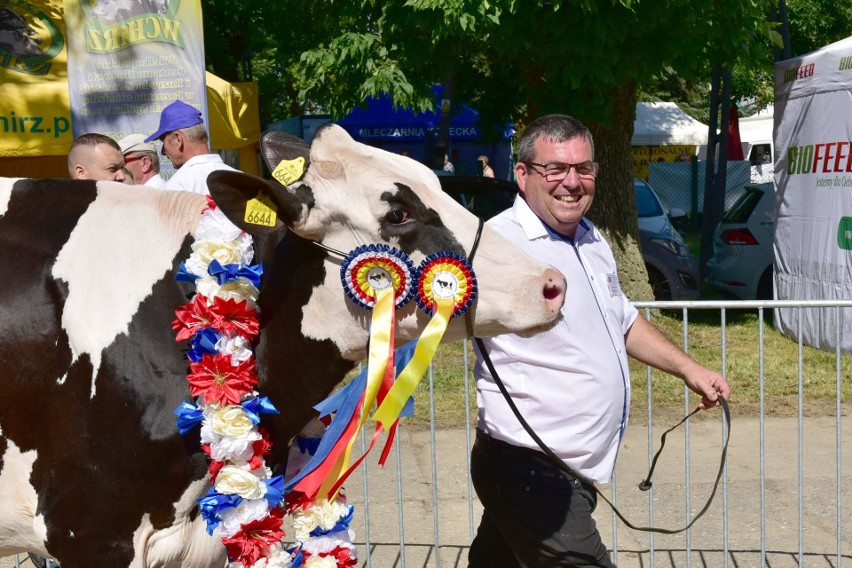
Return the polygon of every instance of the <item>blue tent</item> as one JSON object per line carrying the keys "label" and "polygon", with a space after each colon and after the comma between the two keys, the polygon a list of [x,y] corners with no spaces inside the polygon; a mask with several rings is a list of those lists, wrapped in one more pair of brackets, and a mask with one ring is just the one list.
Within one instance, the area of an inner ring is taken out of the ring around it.
{"label": "blue tent", "polygon": [[[407,108],[395,107],[387,94],[376,98],[368,97],[366,108],[357,108],[338,122],[356,140],[393,152],[407,151],[414,158],[428,164],[433,154],[441,116],[430,110],[419,113]],[[451,155],[458,174],[474,175],[478,173],[477,157],[486,154],[498,178],[511,179],[512,169],[511,125],[507,125],[501,143],[480,143],[481,127],[478,123],[478,113],[466,104],[456,104],[457,109],[450,122],[448,155]]]}

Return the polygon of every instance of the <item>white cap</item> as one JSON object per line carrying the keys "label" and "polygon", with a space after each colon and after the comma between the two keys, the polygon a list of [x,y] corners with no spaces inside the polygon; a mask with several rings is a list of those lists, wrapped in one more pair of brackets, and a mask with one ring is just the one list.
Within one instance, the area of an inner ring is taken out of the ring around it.
{"label": "white cap", "polygon": [[145,143],[145,135],[137,133],[135,134],[131,134],[119,140],[118,144],[121,150],[122,156],[132,152],[157,152],[157,147],[153,142],[149,143]]}

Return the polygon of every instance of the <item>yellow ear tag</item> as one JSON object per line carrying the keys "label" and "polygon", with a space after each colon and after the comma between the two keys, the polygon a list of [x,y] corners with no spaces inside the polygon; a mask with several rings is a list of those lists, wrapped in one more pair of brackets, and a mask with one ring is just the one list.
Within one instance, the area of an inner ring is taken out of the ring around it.
{"label": "yellow ear tag", "polygon": [[292,160],[281,160],[272,173],[272,176],[280,183],[286,187],[301,178],[305,170],[305,161],[304,157],[298,157]]}
{"label": "yellow ear tag", "polygon": [[244,220],[246,223],[270,227],[276,226],[277,214],[275,205],[264,196],[259,196],[248,201],[246,205]]}

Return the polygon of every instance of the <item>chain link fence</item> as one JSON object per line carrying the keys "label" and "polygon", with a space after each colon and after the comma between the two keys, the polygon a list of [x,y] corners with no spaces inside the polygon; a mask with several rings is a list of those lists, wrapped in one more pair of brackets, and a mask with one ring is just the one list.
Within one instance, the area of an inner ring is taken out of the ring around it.
{"label": "chain link fence", "polygon": [[[654,162],[649,164],[649,177],[648,182],[669,209],[678,208],[690,215],[692,219],[697,219],[703,211],[706,166],[706,162],[693,161],[695,162]],[[764,164],[754,165],[748,161],[728,161],[727,166],[727,180],[724,201],[724,210],[727,211],[733,204],[743,191],[743,186],[749,183],[773,182],[773,164]]]}

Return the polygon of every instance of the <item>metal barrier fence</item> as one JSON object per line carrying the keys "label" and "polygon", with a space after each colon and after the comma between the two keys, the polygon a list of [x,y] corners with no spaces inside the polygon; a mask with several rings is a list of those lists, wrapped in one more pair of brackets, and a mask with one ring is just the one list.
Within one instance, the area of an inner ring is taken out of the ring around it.
{"label": "metal barrier fence", "polygon": [[[757,310],[753,345],[735,345],[736,351],[752,349],[759,354],[757,406],[741,413],[737,404],[737,384],[733,384],[731,441],[722,482],[708,513],[686,532],[674,536],[639,533],[626,528],[601,501],[594,516],[619,568],[798,566],[834,567],[852,566],[852,479],[844,447],[852,443],[852,427],[841,419],[848,411],[852,355],[835,352],[833,399],[819,412],[806,411],[808,386],[813,380],[808,362],[818,352],[781,336],[765,324],[766,311],[782,307],[796,310],[849,308],[852,302],[757,301],[753,302],[653,302],[636,304],[650,320],[658,309],[678,310],[682,319],[682,348],[691,351],[690,319],[698,311],[715,310],[719,317],[719,354],[724,373],[740,364],[728,341],[728,319],[745,309]],[[482,512],[468,477],[474,418],[467,416],[466,428],[417,430],[404,428],[385,469],[369,464],[362,467],[361,488],[350,478],[347,498],[356,505],[356,528],[362,565],[369,567],[467,567],[466,554]],[[684,527],[709,497],[718,468],[725,431],[720,412],[709,411],[702,418],[671,435],[656,470],[654,487],[645,494],[636,487],[647,471],[663,430],[678,421],[676,416],[657,416],[651,393],[652,373],[648,367],[633,371],[635,383],[645,373],[648,403],[644,409],[634,405],[612,484],[601,489],[636,524],[668,528]],[[767,362],[772,369],[781,365],[795,370],[796,392],[784,399],[791,406],[790,416],[776,416],[775,409],[766,409]],[[796,345],[796,361],[765,361],[767,332],[773,343],[786,342]],[[466,392],[470,392],[472,361],[464,349]],[[689,392],[683,387],[683,415],[691,410]],[[434,390],[430,387],[430,399],[416,401],[434,408]],[[819,352],[821,360],[832,355]],[[846,384],[847,400],[841,395]]]}
{"label": "metal barrier fence", "polygon": [[[641,533],[627,529],[601,501],[594,515],[619,568],[716,567],[852,567],[852,473],[848,456],[852,433],[849,420],[841,420],[849,413],[852,384],[852,355],[834,352],[834,377],[816,377],[809,362],[832,356],[803,346],[800,332],[794,361],[766,361],[766,341],[796,343],[779,335],[765,323],[767,312],[775,308],[838,310],[852,307],[852,301],[824,302],[754,301],[750,302],[645,302],[635,304],[649,320],[659,317],[659,310],[680,315],[683,347],[688,353],[694,347],[692,320],[718,312],[720,368],[725,375],[742,364],[737,353],[754,349],[758,354],[758,399],[752,408],[740,410],[737,401],[737,383],[733,381],[731,440],[721,485],[707,514],[686,532],[674,536]],[[433,418],[428,429],[402,425],[385,468],[380,468],[369,458],[349,480],[346,490],[348,501],[356,505],[354,527],[362,566],[379,568],[464,567],[481,511],[468,475],[475,419],[472,415],[472,362],[467,343],[462,351],[466,413],[464,427],[444,429],[435,427],[436,390],[433,368],[428,372],[428,399],[419,396],[416,404],[428,404]],[[656,470],[653,489],[644,493],[637,489],[659,444],[658,435],[680,418],[655,406],[651,387],[658,380],[649,368],[638,367],[631,372],[634,385],[645,382],[646,394],[634,388],[634,403],[612,483],[601,488],[634,524],[668,528],[684,527],[709,497],[718,468],[725,432],[720,412],[709,411],[686,423],[682,432],[672,432]],[[795,392],[768,399],[791,407],[788,417],[766,408],[767,367],[795,373]],[[747,309],[758,312],[750,321],[755,337],[729,345],[729,323]],[[814,412],[807,395],[813,383],[834,383],[833,395]],[[691,411],[689,391],[683,386],[683,415]],[[370,433],[362,432],[362,450]],[[842,318],[837,317],[838,345]],[[647,398],[643,408],[635,402]],[[30,565],[21,554],[21,565]]]}

